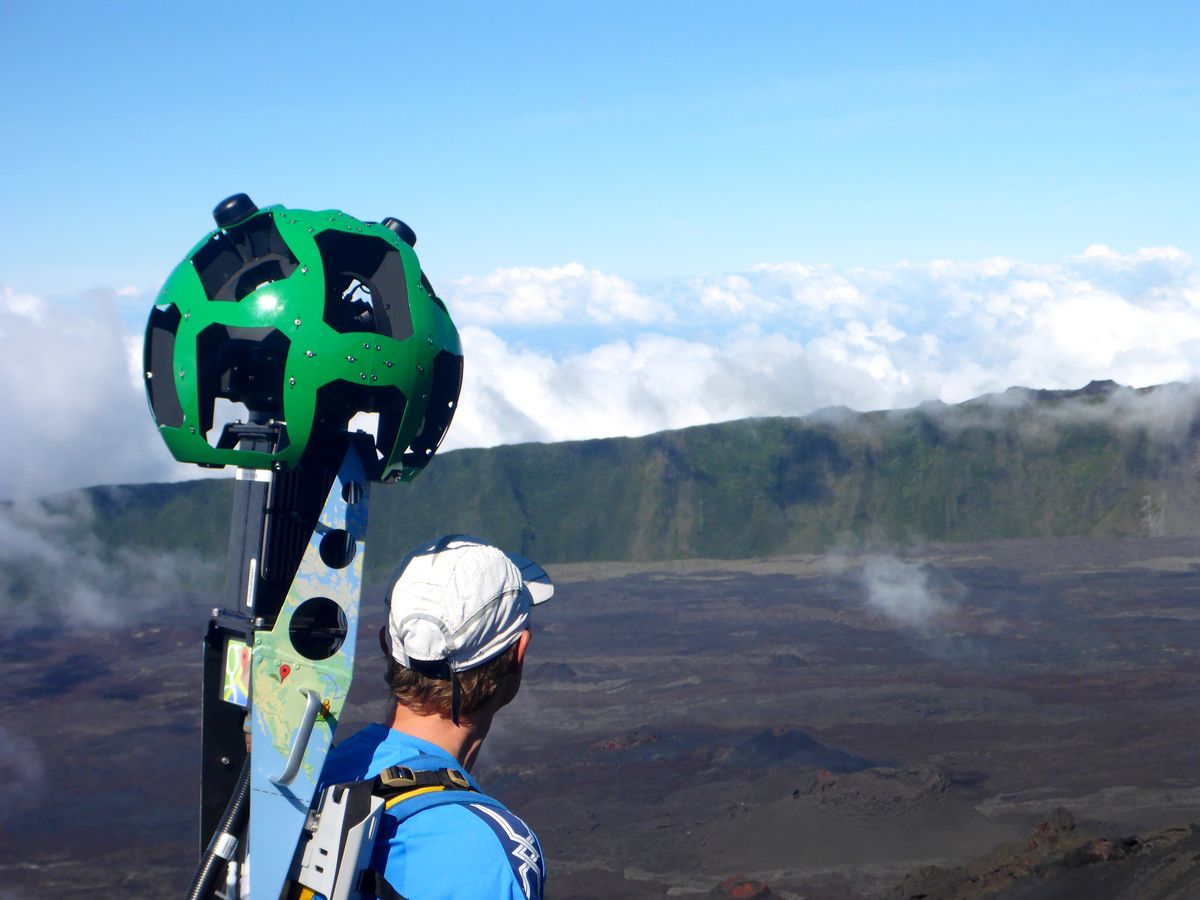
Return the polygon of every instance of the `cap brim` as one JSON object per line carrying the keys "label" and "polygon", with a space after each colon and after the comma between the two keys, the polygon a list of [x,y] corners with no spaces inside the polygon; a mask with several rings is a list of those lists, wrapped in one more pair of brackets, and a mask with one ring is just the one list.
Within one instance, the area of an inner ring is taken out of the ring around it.
{"label": "cap brim", "polygon": [[531,560],[512,553],[504,553],[508,558],[518,569],[522,579],[531,596],[532,602],[535,606],[550,599],[554,593],[554,586],[549,576],[541,566]]}

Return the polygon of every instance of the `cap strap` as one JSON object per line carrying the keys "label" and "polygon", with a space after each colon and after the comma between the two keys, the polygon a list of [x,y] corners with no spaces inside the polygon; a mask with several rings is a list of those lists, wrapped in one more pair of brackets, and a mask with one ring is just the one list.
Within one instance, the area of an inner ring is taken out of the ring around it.
{"label": "cap strap", "polygon": [[451,670],[450,677],[452,687],[451,710],[451,717],[455,726],[459,726],[459,717],[461,698],[459,677],[457,671]]}
{"label": "cap strap", "polygon": [[448,660],[444,659],[434,660],[423,660],[410,658],[406,667],[424,676],[441,680],[452,678],[453,671]]}

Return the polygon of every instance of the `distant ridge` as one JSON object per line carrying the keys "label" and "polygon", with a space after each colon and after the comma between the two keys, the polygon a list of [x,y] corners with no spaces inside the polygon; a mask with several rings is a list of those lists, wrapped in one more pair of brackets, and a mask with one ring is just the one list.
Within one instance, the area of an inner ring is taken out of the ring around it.
{"label": "distant ridge", "polygon": [[[697,557],[735,558],[919,542],[1024,537],[1190,535],[1200,530],[1200,386],[1180,383],[1135,390],[1100,380],[1075,391],[1014,388],[959,404],[927,403],[913,409],[862,413],[830,408],[801,418],[757,418],[640,436],[445,452],[415,483],[373,490],[368,576],[377,580],[406,547],[448,530],[474,533],[543,561],[644,560]],[[95,508],[94,529],[108,546],[181,548],[221,559],[225,551],[232,481],[201,480],[183,483],[95,488],[82,492]]]}

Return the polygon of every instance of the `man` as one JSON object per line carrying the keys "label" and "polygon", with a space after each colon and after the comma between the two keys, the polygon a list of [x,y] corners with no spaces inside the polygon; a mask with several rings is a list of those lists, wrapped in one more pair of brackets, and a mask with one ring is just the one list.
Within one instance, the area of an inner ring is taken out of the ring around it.
{"label": "man", "polygon": [[[468,900],[541,900],[545,868],[537,838],[521,820],[484,793],[469,773],[497,712],[518,694],[529,635],[530,608],[554,594],[549,577],[539,566],[467,536],[452,535],[415,549],[400,565],[388,591],[388,623],[380,636],[388,661],[387,681],[394,699],[386,722],[365,728],[333,749],[321,774],[324,786],[392,776],[415,786],[386,806],[368,869],[381,898]],[[415,772],[423,788],[406,778]]]}

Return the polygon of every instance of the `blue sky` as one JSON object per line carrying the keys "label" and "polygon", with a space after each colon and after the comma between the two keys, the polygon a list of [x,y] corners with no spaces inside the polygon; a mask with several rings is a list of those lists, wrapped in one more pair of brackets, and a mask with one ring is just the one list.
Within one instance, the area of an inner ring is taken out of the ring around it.
{"label": "blue sky", "polygon": [[[0,377],[24,387],[0,399],[3,419],[74,460],[82,441],[92,462],[71,476],[81,482],[181,476],[153,435],[137,381],[139,334],[159,283],[210,226],[212,205],[239,190],[263,204],[342,209],[367,220],[395,214],[416,228],[422,263],[463,330],[468,378],[448,447],[642,432],[747,415],[802,414],[832,403],[867,409],[938,399],[954,401],[1013,384],[1067,388],[1108,376],[1133,385],[1194,378],[1200,357],[1200,216],[1200,5],[1193,3],[398,3],[0,3],[0,51],[8,76],[0,130]],[[38,465],[0,457],[0,497],[46,489]]]}
{"label": "blue sky", "polygon": [[23,289],[59,295],[97,286],[154,286],[209,223],[208,209],[224,195],[243,189],[263,203],[342,208],[367,219],[392,214],[410,220],[422,237],[427,268],[443,277],[479,275],[501,266],[550,266],[572,261],[639,279],[732,270],[782,260],[855,265],[997,254],[1047,261],[1100,242],[1122,250],[1169,243],[1194,252],[1197,236],[1200,6],[1193,4],[999,3],[520,3],[514,4],[120,3],[3,3],[0,48],[13,79],[2,111],[3,221],[0,225],[0,276]]}

